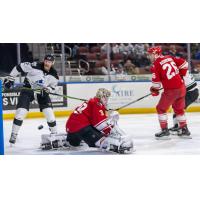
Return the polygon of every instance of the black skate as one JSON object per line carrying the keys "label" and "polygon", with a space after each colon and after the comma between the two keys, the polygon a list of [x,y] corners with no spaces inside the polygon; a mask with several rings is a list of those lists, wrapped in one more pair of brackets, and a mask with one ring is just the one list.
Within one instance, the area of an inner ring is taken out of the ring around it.
{"label": "black skate", "polygon": [[181,129],[179,128],[178,124],[176,124],[171,128],[169,128],[170,134],[175,135],[177,135],[179,130]]}
{"label": "black skate", "polygon": [[9,142],[11,144],[15,144],[16,142],[17,134],[15,133],[11,133],[11,136]]}
{"label": "black skate", "polygon": [[168,137],[170,136],[170,132],[169,132],[168,128],[164,128],[166,129],[162,129],[161,132],[155,134],[156,139],[163,140],[171,139]]}
{"label": "black skate", "polygon": [[179,130],[177,135],[182,138],[191,139],[192,139],[191,134],[186,125],[185,127],[184,127],[180,129]]}

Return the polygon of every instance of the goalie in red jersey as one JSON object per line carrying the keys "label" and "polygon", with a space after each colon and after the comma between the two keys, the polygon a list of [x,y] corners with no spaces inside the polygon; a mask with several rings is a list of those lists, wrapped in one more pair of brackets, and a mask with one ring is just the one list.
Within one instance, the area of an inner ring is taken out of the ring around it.
{"label": "goalie in red jersey", "polygon": [[70,116],[66,124],[67,140],[71,146],[79,146],[82,140],[87,143],[89,147],[97,147],[105,149],[112,151],[120,152],[122,153],[127,150],[131,152],[133,148],[133,144],[131,140],[128,141],[124,140],[125,133],[118,127],[117,123],[119,116],[117,111],[112,111],[107,117],[107,112],[106,108],[107,106],[108,100],[111,94],[110,91],[104,88],[100,88],[97,92],[95,97],[90,99],[86,102],[84,102],[81,106],[77,107],[74,111]]}
{"label": "goalie in red jersey", "polygon": [[152,77],[152,85],[150,89],[153,96],[159,95],[159,91],[163,86],[164,91],[161,95],[159,102],[156,107],[156,108],[161,129],[161,132],[155,134],[155,138],[168,138],[170,134],[168,128],[167,111],[172,105],[175,114],[176,114],[180,129],[177,136],[182,136],[189,137],[190,133],[188,129],[184,112],[185,104],[185,100],[186,90],[183,78],[186,74],[188,70],[188,63],[184,59],[170,56],[168,55],[164,56],[160,47],[156,46],[148,49],[149,56],[151,61],[153,62],[153,66],[151,67]]}
{"label": "goalie in red jersey", "polygon": [[82,140],[90,147],[95,147],[109,151],[113,151],[119,153],[129,153],[133,151],[133,143],[132,139],[125,134],[119,127],[117,122],[119,118],[119,115],[117,111],[109,111],[107,116],[107,106],[108,100],[111,94],[110,91],[104,88],[101,88],[97,90],[96,96],[83,103],[74,110],[74,111],[69,117],[66,123],[66,134],[59,135],[55,135],[52,142],[52,136],[47,135],[43,135],[42,138],[41,149],[54,149],[63,146],[79,146]]}

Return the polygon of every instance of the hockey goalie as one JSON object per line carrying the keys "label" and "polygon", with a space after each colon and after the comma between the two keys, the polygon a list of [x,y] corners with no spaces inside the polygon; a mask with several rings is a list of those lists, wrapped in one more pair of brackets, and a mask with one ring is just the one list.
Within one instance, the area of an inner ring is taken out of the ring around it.
{"label": "hockey goalie", "polygon": [[112,151],[118,153],[129,153],[133,152],[134,148],[132,138],[126,134],[123,130],[119,128],[118,124],[119,114],[117,111],[111,111],[107,112],[107,108],[108,100],[111,94],[110,91],[104,88],[100,88],[97,92],[95,97],[92,98],[78,106],[74,111],[69,117],[66,123],[66,134],[47,134],[42,136],[41,148],[44,150],[54,149],[71,146],[80,146],[82,141],[86,143],[89,147],[95,147],[105,151]]}

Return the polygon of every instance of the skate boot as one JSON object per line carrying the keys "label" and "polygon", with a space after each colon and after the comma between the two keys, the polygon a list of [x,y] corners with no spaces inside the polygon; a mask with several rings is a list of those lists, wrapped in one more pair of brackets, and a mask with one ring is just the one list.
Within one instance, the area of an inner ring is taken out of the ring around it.
{"label": "skate boot", "polygon": [[177,135],[178,132],[180,128],[179,128],[178,124],[176,124],[171,128],[169,128],[170,133],[173,135]]}
{"label": "skate boot", "polygon": [[11,136],[9,142],[11,144],[15,144],[16,142],[17,134],[15,133],[11,133]]}
{"label": "skate boot", "polygon": [[163,139],[161,140],[171,139],[169,137],[170,133],[168,129],[169,128],[165,128],[161,130],[161,132],[155,134],[156,139]]}
{"label": "skate boot", "polygon": [[191,134],[186,125],[185,127],[181,128],[178,132],[178,136],[184,138],[188,139],[192,139],[191,135],[190,137]]}

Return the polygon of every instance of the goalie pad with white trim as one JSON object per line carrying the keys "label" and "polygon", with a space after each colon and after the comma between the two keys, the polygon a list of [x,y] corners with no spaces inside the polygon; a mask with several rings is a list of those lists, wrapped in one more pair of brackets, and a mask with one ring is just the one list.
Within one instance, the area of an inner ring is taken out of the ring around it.
{"label": "goalie pad with white trim", "polygon": [[122,154],[127,153],[132,153],[134,150],[134,144],[132,138],[133,137],[128,136],[123,130],[122,131],[116,123],[113,128],[111,130],[110,134],[106,137],[101,138],[100,140],[96,142],[96,146],[103,150],[110,151],[114,151],[114,152]]}
{"label": "goalie pad with white trim", "polygon": [[65,148],[70,146],[66,139],[67,139],[67,134],[45,134],[41,135],[41,141],[40,148],[43,150],[51,150],[55,149],[56,151],[56,149]]}

